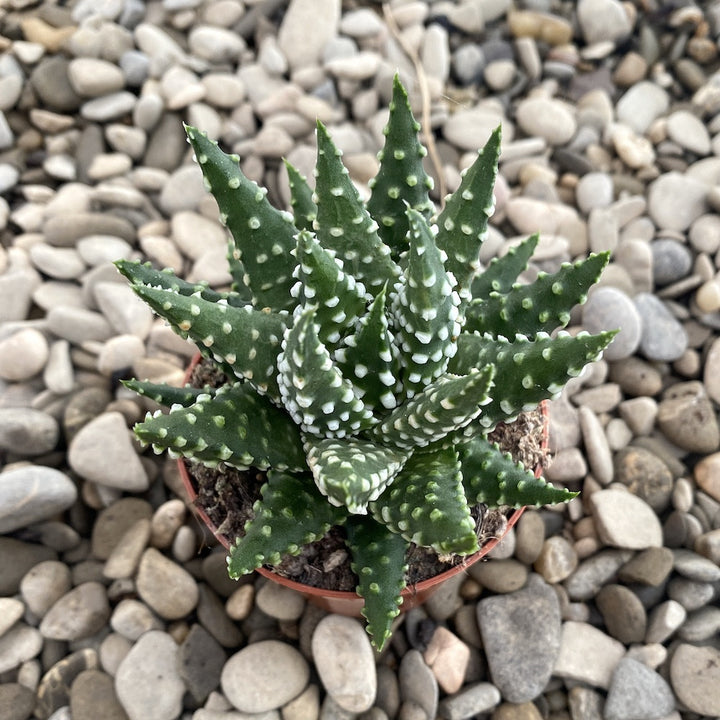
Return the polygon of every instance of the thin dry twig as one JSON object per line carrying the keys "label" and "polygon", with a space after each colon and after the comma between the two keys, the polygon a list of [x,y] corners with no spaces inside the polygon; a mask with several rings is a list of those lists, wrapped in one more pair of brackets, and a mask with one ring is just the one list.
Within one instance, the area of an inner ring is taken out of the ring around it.
{"label": "thin dry twig", "polygon": [[384,2],[382,6],[386,22],[393,36],[397,41],[402,49],[411,61],[415,70],[420,91],[422,105],[421,112],[422,116],[421,123],[429,156],[438,178],[438,189],[440,197],[439,204],[443,207],[446,193],[446,184],[443,170],[431,125],[431,98],[426,74],[419,57],[415,51],[404,38],[388,4]]}

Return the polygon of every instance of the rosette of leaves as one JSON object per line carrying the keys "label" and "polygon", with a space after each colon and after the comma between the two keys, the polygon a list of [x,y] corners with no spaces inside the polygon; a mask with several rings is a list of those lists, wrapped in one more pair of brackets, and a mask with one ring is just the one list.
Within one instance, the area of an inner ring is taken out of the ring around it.
{"label": "rosette of leaves", "polygon": [[218,390],[175,388],[131,380],[130,387],[170,408],[169,413],[157,412],[134,427],[138,438],[155,449],[211,466],[223,463],[242,469],[252,467],[267,471],[267,481],[244,533],[230,549],[229,574],[237,578],[321,538],[333,526],[344,526],[370,635],[378,649],[387,641],[405,583],[405,554],[411,542],[445,554],[472,554],[479,549],[471,508],[477,504],[518,506],[566,502],[575,494],[545,483],[490,443],[487,436],[499,422],[508,422],[558,393],[566,382],[599,356],[614,334],[549,334],[568,324],[572,307],[583,300],[607,262],[607,254],[592,255],[527,284],[517,284],[539,238],[533,236],[482,270],[477,258],[493,208],[493,191],[500,147],[500,130],[495,131],[439,214],[430,199],[431,182],[423,168],[424,149],[403,87],[396,77],[379,169],[366,203],[361,199],[326,129],[318,122],[314,192],[297,170],[288,164],[293,214],[273,208],[264,190],[241,174],[238,161],[193,127],[186,128],[189,141],[230,234],[228,259],[233,285],[226,293],[135,262],[116,263],[139,296],[233,380]]}

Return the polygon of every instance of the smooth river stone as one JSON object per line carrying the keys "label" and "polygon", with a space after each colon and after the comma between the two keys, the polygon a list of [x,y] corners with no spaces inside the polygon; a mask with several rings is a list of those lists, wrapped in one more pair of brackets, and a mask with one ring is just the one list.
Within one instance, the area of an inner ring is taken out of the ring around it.
{"label": "smooth river stone", "polygon": [[0,474],[0,533],[8,533],[20,528],[48,519],[69,508],[77,500],[77,486],[63,473],[55,469],[42,466],[28,465]]}

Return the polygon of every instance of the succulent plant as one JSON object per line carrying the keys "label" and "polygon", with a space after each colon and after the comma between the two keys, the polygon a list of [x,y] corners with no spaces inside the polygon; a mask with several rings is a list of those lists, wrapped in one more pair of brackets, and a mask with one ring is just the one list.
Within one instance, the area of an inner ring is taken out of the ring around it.
{"label": "succulent plant", "polygon": [[492,429],[553,396],[589,362],[597,359],[614,334],[549,333],[568,324],[572,307],[581,302],[607,262],[607,254],[592,255],[524,285],[516,283],[539,239],[535,235],[482,269],[477,258],[494,205],[493,192],[500,148],[500,129],[495,131],[439,214],[430,199],[431,180],[422,167],[425,154],[404,88],[396,77],[379,169],[364,203],[324,125],[318,123],[315,192],[297,170],[287,163],[294,215],[272,207],[263,189],[241,174],[238,156],[228,155],[196,128],[186,127],[188,139],[230,234],[228,259],[233,285],[227,293],[181,280],[168,271],[122,260],[116,264],[139,296],[233,380],[217,390],[178,388],[130,380],[129,387],[171,408],[169,413],[155,412],[134,428],[139,439],[155,449],[211,466],[223,463],[242,469],[252,467],[267,471],[267,481],[243,536],[236,539],[227,559],[230,575],[237,578],[321,538],[333,526],[344,526],[372,641],[382,648],[399,607],[409,543],[430,547],[442,554],[471,554],[479,549],[471,508],[478,504],[519,506],[566,502],[576,494],[547,484],[487,440]]}

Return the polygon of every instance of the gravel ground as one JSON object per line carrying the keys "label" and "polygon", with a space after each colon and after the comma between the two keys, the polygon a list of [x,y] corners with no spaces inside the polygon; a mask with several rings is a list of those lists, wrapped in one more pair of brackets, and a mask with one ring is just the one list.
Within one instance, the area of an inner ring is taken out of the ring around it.
{"label": "gravel ground", "polygon": [[[350,718],[421,720],[435,718],[654,720],[720,716],[720,216],[720,2],[497,0],[357,2],[334,0],[0,0],[0,559],[0,720],[204,720]],[[199,126],[240,155],[244,173],[268,186],[277,205],[289,199],[282,155],[307,173],[313,165],[313,119],[327,122],[357,183],[374,175],[392,76],[398,68],[433,139],[430,165],[439,193],[452,189],[491,128],[503,122],[504,146],[492,232],[481,253],[484,263],[535,229],[543,234],[530,276],[593,250],[612,250],[612,262],[588,303],[574,314],[572,328],[623,328],[610,350],[551,405],[552,479],[584,492],[562,509],[529,512],[493,555],[400,622],[387,652],[377,658],[356,620],[324,615],[293,594],[253,577],[237,585],[225,577],[224,556],[185,506],[174,463],[140,452],[128,429],[147,408],[117,382],[127,376],[179,382],[192,351],[137,301],[109,262],[119,257],[144,257],[189,277],[225,285],[224,232],[184,140],[181,120]]]}

